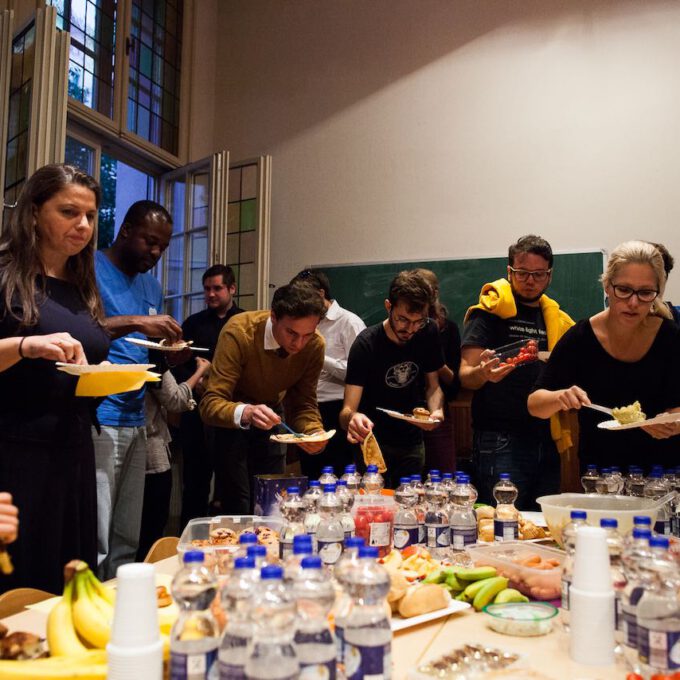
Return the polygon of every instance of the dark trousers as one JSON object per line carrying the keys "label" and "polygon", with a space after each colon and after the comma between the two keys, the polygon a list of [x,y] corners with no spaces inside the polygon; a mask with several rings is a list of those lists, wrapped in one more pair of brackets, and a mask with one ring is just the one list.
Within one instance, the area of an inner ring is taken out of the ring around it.
{"label": "dark trousers", "polygon": [[137,561],[142,562],[154,542],[162,537],[168,520],[172,485],[172,471],[168,470],[164,472],[152,474],[146,473],[145,478],[144,495]]}
{"label": "dark trousers", "polygon": [[444,409],[445,418],[444,422],[434,430],[423,432],[423,436],[425,448],[425,470],[438,469],[442,472],[456,473],[456,453],[453,426],[450,416],[451,410],[446,403]]}
{"label": "dark trousers", "polygon": [[339,416],[343,403],[342,399],[328,402],[318,402],[319,409],[325,431],[336,429],[336,434],[327,443],[325,450],[315,456],[298,449],[302,474],[313,480],[318,479],[324,466],[333,466],[336,475],[340,477],[344,472],[345,466],[353,463],[354,458],[352,447],[347,440],[347,433],[339,426]]}
{"label": "dark trousers", "polygon": [[224,477],[221,501],[223,514],[252,514],[254,505],[254,476],[262,474],[284,474],[286,461],[285,447],[268,440],[273,431],[264,431],[253,427],[247,430],[220,428],[214,428],[214,452],[216,464],[227,472]]}
{"label": "dark trousers", "polygon": [[206,439],[204,426],[197,409],[182,414],[179,433],[179,439],[182,447],[183,479],[181,522],[183,528],[191,519],[208,516],[209,512],[209,505],[210,486],[213,473],[213,466],[212,453]]}
{"label": "dark trousers", "polygon": [[509,472],[511,481],[518,487],[519,494],[515,506],[521,510],[537,510],[536,498],[544,495],[560,493],[560,459],[554,443],[548,432],[541,434],[534,433],[528,434],[475,430],[473,440],[473,463],[474,481],[479,494],[479,502],[495,504],[492,492],[501,472]]}

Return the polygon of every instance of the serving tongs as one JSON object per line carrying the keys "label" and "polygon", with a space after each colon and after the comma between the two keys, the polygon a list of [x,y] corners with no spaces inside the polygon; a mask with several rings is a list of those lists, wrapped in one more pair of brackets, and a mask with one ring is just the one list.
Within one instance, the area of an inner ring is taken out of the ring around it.
{"label": "serving tongs", "polygon": [[599,405],[590,403],[592,404],[583,404],[584,407],[607,414],[613,418],[613,409],[609,408]]}

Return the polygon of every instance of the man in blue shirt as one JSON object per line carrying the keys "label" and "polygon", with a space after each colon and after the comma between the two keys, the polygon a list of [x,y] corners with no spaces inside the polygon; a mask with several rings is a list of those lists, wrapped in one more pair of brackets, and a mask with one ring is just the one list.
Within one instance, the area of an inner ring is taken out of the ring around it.
{"label": "man in blue shirt", "polygon": [[[124,340],[123,335],[141,338],[165,338],[173,342],[182,338],[181,326],[171,317],[161,314],[163,299],[161,285],[149,271],[153,268],[169,244],[172,232],[172,219],[163,207],[153,201],[137,201],[128,210],[115,241],[110,248],[96,253],[95,265],[98,284],[106,316],[105,325],[113,339],[107,360],[119,364],[149,363],[148,350]],[[98,519],[98,559],[100,576],[106,579],[114,577],[118,566],[135,560],[139,538],[143,500],[146,459],[144,393],[143,389],[115,395],[104,399],[97,412],[101,433],[93,432],[97,473]]]}

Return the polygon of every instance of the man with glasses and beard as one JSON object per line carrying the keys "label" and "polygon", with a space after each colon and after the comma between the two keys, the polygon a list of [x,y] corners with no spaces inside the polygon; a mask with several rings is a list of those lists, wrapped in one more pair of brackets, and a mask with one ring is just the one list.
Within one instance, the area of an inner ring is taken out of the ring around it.
{"label": "man with glasses and beard", "polygon": [[421,474],[424,463],[424,446],[421,430],[432,429],[438,424],[426,421],[409,423],[392,418],[376,408],[383,408],[410,414],[415,407],[426,405],[432,420],[443,421],[444,395],[439,385],[438,370],[445,364],[436,326],[428,318],[428,311],[434,300],[434,292],[422,274],[415,270],[400,272],[391,283],[385,305],[388,317],[383,321],[362,331],[352,345],[348,359],[343,408],[340,415],[340,423],[348,432],[348,441],[361,444],[372,429],[378,441],[387,466],[386,486],[397,486],[402,475]]}
{"label": "man with glasses and beard", "polygon": [[518,341],[536,340],[539,351],[550,351],[574,321],[545,294],[552,276],[553,256],[550,244],[540,237],[528,234],[509,247],[508,279],[500,279],[483,286],[478,303],[467,310],[463,332],[460,377],[463,386],[474,391],[472,403],[473,443],[473,465],[480,502],[493,503],[492,489],[502,472],[508,472],[520,491],[516,504],[521,509],[535,509],[535,498],[544,494],[560,493],[560,461],[558,453],[572,445],[568,430],[557,417],[549,422],[531,416],[527,409],[527,398],[543,367],[543,363],[539,361],[519,366],[500,362],[493,349]]}

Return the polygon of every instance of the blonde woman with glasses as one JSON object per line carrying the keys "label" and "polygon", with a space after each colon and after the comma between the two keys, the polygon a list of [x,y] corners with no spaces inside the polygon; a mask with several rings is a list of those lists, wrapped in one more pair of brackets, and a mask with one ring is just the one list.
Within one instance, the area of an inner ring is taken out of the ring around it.
{"label": "blonde woman with glasses", "polygon": [[598,428],[597,424],[608,417],[584,407],[592,403],[612,408],[640,402],[642,410],[650,418],[664,412],[680,412],[680,335],[663,300],[666,278],[662,256],[654,245],[641,241],[629,241],[618,246],[611,254],[601,281],[609,304],[605,310],[577,323],[556,346],[544,371],[528,400],[529,412],[538,417],[547,418],[559,411],[578,410],[580,429],[579,454],[581,467],[591,463],[600,466],[639,464],[646,467],[657,463],[671,467],[678,463],[678,439],[671,439],[680,432],[680,422],[661,424],[614,432]]}

